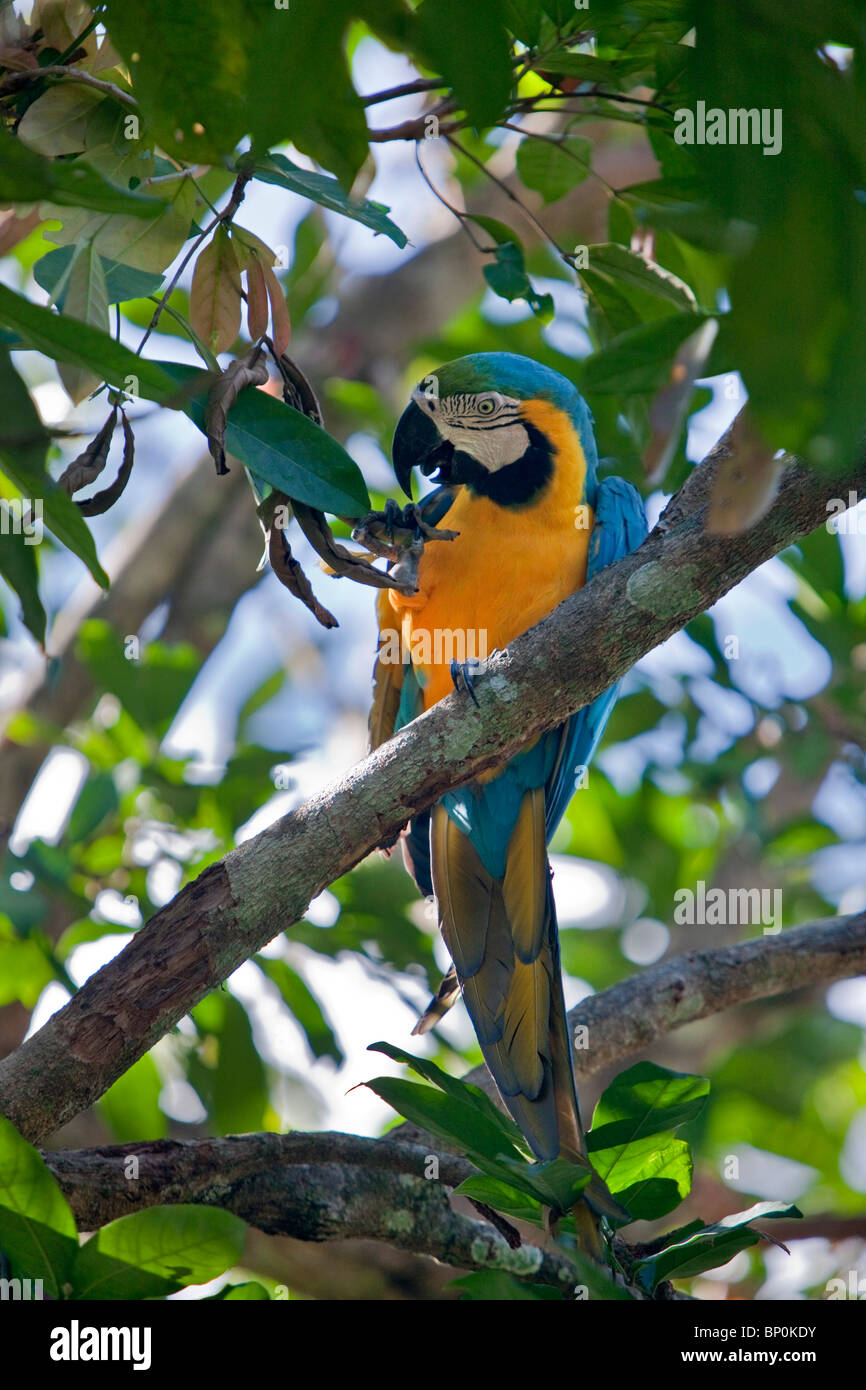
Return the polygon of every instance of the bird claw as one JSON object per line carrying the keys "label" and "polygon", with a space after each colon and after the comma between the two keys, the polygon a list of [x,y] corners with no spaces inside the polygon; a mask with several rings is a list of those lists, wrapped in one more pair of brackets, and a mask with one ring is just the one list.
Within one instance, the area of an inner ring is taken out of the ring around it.
{"label": "bird claw", "polygon": [[480,707],[478,699],[475,693],[474,684],[476,677],[486,669],[486,662],[475,659],[469,659],[463,663],[456,660],[451,661],[450,672],[455,690],[469,695],[476,707]]}
{"label": "bird claw", "polygon": [[373,553],[397,561],[404,553],[429,541],[455,539],[457,532],[438,528],[424,520],[423,504],[411,503],[402,508],[392,499],[388,498],[383,511],[370,513],[358,521],[353,529],[352,538],[365,546]]}

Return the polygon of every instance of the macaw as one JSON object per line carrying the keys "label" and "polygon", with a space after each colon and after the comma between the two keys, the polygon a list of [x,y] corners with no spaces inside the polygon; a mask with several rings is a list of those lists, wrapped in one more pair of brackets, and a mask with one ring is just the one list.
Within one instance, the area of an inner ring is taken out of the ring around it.
{"label": "macaw", "polygon": [[[457,537],[423,545],[414,595],[386,589],[378,596],[379,639],[370,727],[373,748],[459,685],[472,684],[472,665],[451,667],[455,633],[488,652],[503,648],[608,565],[637,547],[647,534],[643,504],[635,488],[618,477],[597,478],[597,455],[589,409],[574,385],[559,373],[518,354],[498,352],[468,355],[439,368],[416,387],[394,433],[393,460],[398,481],[411,499],[412,468],[416,467],[441,484],[415,508],[426,524],[444,523]],[[598,744],[619,691],[615,685],[557,728],[533,740],[500,771],[481,775],[411,821],[401,836],[405,863],[423,894],[436,896],[439,925],[454,965],[414,1031],[426,1032],[455,1000],[459,985],[490,1072],[508,1109],[537,1158],[587,1163],[563,992],[557,926],[547,846]]]}

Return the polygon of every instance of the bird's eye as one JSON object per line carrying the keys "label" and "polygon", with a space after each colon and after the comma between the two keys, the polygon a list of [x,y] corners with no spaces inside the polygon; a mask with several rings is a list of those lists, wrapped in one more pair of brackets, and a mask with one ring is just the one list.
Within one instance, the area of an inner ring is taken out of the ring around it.
{"label": "bird's eye", "polygon": [[478,413],[485,415],[490,415],[496,410],[496,401],[494,397],[488,396],[480,399],[477,404]]}

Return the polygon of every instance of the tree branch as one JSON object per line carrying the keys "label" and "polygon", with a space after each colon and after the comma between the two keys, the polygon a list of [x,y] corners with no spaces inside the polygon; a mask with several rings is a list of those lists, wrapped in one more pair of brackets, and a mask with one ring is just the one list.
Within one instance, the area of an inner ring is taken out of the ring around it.
{"label": "tree branch", "polygon": [[[746,1003],[866,973],[866,912],[822,920],[714,950],[689,952],[670,958],[579,1002],[569,1013],[570,1030],[586,1029],[588,1046],[576,1048],[574,1056],[577,1078],[593,1075],[648,1047],[677,1028]],[[464,1079],[496,1093],[486,1068],[480,1065]],[[404,1124],[398,1134],[415,1139],[422,1131]]]}
{"label": "tree branch", "polygon": [[0,99],[24,87],[48,77],[61,77],[87,86],[135,110],[139,109],[138,104],[134,97],[112,83],[98,78],[83,70],[60,65],[48,65],[7,75],[0,84]]}
{"label": "tree branch", "polygon": [[481,772],[499,766],[535,736],[555,726],[622,677],[638,659],[706,609],[755,568],[826,520],[828,499],[864,490],[865,464],[819,476],[796,462],[786,463],[773,508],[751,529],[733,539],[705,533],[706,500],[718,467],[732,452],[727,435],[688,479],[642,547],[602,573],[504,651],[493,655],[476,684],[478,706],[454,692],[325,790],[205,870],[140,930],[122,953],[93,977],[46,1025],[0,1065],[0,1108],[30,1140],[41,1140],[89,1105],[198,1002],[247,958],[301,917],[312,898],[376,847],[392,840],[409,818]]}
{"label": "tree branch", "polygon": [[575,1284],[578,1274],[569,1258],[529,1243],[514,1247],[491,1225],[469,1219],[451,1208],[448,1191],[475,1171],[468,1161],[450,1154],[438,1155],[438,1178],[423,1176],[431,1155],[430,1147],[326,1132],[315,1134],[261,1134],[187,1142],[161,1142],[45,1154],[83,1229],[95,1229],[117,1217],[156,1204],[194,1202],[228,1209],[265,1232],[315,1242],[349,1238],[373,1239],[462,1268],[499,1270],[564,1289]]}
{"label": "tree branch", "polygon": [[[568,1259],[526,1243],[515,1250],[504,1234],[453,1211],[447,1193],[475,1171],[468,1159],[442,1150],[437,1140],[406,1124],[380,1140],[333,1132],[277,1134],[264,1133],[189,1141],[134,1143],[86,1150],[46,1152],[44,1157],[66,1195],[82,1229],[93,1230],[134,1211],[157,1204],[194,1203],[224,1207],[264,1232],[312,1242],[364,1237],[465,1268],[501,1270],[562,1288],[577,1278]],[[615,1063],[673,1029],[744,1002],[866,972],[866,912],[794,928],[777,937],[754,939],[714,951],[688,953],[664,962],[581,1002],[569,1015],[571,1026],[587,1025],[590,1047],[575,1052],[578,1073],[586,1075]],[[469,1080],[489,1079],[482,1067]]]}

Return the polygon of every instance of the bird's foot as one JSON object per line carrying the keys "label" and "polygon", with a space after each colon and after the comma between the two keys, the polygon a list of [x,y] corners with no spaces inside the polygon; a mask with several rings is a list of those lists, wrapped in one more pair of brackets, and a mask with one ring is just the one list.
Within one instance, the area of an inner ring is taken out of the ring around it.
{"label": "bird's foot", "polygon": [[382,512],[371,512],[357,522],[352,532],[352,538],[367,547],[372,553],[383,556],[391,560],[398,560],[408,551],[429,541],[454,539],[458,533],[436,527],[425,520],[421,503],[410,503],[401,508],[395,500],[388,498]]}
{"label": "bird's foot", "polygon": [[453,659],[450,668],[450,673],[455,690],[469,695],[475,705],[479,708],[479,702],[475,692],[474,685],[476,678],[486,670],[486,661],[472,658],[462,662]]}

